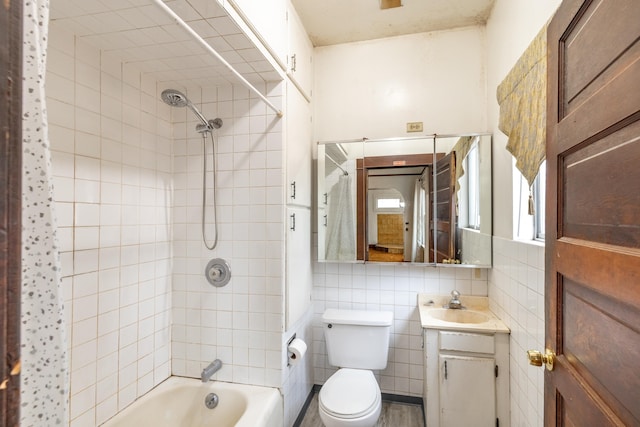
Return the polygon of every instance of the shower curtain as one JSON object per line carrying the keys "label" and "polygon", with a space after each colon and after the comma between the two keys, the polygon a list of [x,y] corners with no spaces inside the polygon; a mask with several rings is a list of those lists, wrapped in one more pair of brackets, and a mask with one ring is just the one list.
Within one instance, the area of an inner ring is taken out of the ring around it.
{"label": "shower curtain", "polygon": [[23,139],[22,230],[22,257],[21,358],[21,427],[67,425],[68,389],[68,375],[63,310],[61,299],[61,289],[60,264],[56,238],[51,177],[51,168],[44,86],[49,13],[49,0],[28,0],[24,2],[23,40],[22,135]]}
{"label": "shower curtain", "polygon": [[329,195],[329,208],[327,225],[326,244],[326,260],[356,260],[354,209],[353,205],[352,188],[352,181],[350,175],[340,175],[338,182],[332,188]]}

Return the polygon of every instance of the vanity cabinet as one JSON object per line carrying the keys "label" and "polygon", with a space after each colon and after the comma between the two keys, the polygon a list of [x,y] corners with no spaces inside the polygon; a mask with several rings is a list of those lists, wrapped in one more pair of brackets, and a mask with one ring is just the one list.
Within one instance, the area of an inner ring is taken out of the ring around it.
{"label": "vanity cabinet", "polygon": [[312,159],[311,110],[308,102],[299,91],[297,87],[287,79],[286,86],[286,108],[285,112],[286,140],[285,152],[286,162],[286,184],[285,193],[287,209],[286,272],[286,328],[289,329],[310,308],[312,283],[311,264],[311,243],[312,239],[311,224],[311,179]]}
{"label": "vanity cabinet", "polygon": [[447,427],[468,426],[489,427],[509,425],[509,400],[508,392],[509,370],[509,352],[508,333],[484,333],[430,329],[424,329],[425,347],[425,373],[424,390],[425,424],[430,427]]}
{"label": "vanity cabinet", "polygon": [[287,205],[311,207],[311,179],[312,159],[311,110],[308,102],[291,82],[287,80],[286,91],[286,154],[287,196]]}
{"label": "vanity cabinet", "polygon": [[310,241],[311,227],[310,208],[289,207],[286,209],[288,222],[286,249],[286,321],[287,329],[299,319],[309,308],[311,304],[312,281],[311,258],[311,245]]}
{"label": "vanity cabinet", "polygon": [[313,50],[313,46],[300,19],[291,3],[289,3],[287,18],[288,40],[289,41],[287,59],[287,75],[293,80],[296,85],[304,95],[306,99],[310,100],[312,95],[313,75],[312,64]]}
{"label": "vanity cabinet", "polygon": [[286,61],[288,47],[286,23],[288,11],[289,0],[274,0],[266,1],[244,0],[218,0],[229,13],[233,16],[235,11],[241,15],[241,19],[259,39],[262,44],[276,60],[282,66]]}

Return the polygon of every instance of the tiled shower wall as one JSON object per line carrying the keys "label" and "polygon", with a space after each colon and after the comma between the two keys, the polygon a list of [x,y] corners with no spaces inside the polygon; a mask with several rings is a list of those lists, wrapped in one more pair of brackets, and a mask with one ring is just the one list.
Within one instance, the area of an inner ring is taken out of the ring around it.
{"label": "tiled shower wall", "polygon": [[[220,117],[224,123],[222,128],[215,132],[217,143],[216,163],[217,167],[218,243],[213,251],[206,250],[201,237],[203,140],[195,130],[197,118],[185,108],[172,108],[175,190],[173,244],[174,257],[172,327],[172,374],[199,377],[202,369],[217,357],[223,361],[223,367],[213,378],[219,380],[280,387],[282,383],[283,350],[281,345],[283,325],[284,214],[283,208],[284,188],[282,119],[276,117],[259,99],[240,86],[222,86],[213,89],[182,88],[208,119]],[[205,280],[204,269],[211,258],[223,258],[230,263],[232,274],[230,284],[216,289]],[[208,180],[206,234],[210,243],[214,236],[211,143],[208,139]],[[282,84],[257,86],[276,106],[282,106]]]}
{"label": "tiled shower wall", "polygon": [[325,309],[332,308],[393,311],[394,316],[387,369],[375,373],[383,393],[422,397],[423,387],[423,365],[422,330],[417,309],[417,293],[448,294],[455,289],[466,295],[486,296],[488,291],[487,270],[483,269],[432,267],[388,264],[315,263],[313,296],[315,316],[313,326],[313,340],[312,347],[315,384],[323,384],[337,369],[328,364],[321,316]]}
{"label": "tiled shower wall", "polygon": [[70,414],[71,426],[94,426],[100,424],[170,375],[171,205],[171,157],[169,108],[158,100],[156,82],[132,68],[76,39],[55,24],[51,24],[46,87],[59,241],[61,252],[71,376]]}
{"label": "tiled shower wall", "polygon": [[505,323],[511,329],[510,350],[510,386],[511,426],[542,426],[544,397],[543,376],[544,370],[530,366],[526,357],[526,350],[531,349],[544,349],[545,321],[544,297],[544,245],[521,242],[494,237],[494,266],[489,275],[489,292],[491,308]]}

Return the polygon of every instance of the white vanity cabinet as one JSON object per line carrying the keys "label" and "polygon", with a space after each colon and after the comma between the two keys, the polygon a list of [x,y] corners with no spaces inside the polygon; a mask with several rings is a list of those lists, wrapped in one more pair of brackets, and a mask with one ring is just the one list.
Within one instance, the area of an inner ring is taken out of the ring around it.
{"label": "white vanity cabinet", "polygon": [[291,82],[287,80],[286,89],[286,109],[285,113],[286,127],[286,155],[287,197],[286,204],[291,205],[311,207],[311,193],[312,145],[311,110],[308,102]]}
{"label": "white vanity cabinet", "polygon": [[251,31],[258,37],[260,41],[280,64],[285,64],[288,50],[288,38],[286,22],[287,18],[289,0],[273,0],[267,1],[245,0],[218,0],[228,12],[232,13],[234,11],[242,15],[242,19],[246,24],[250,26]]}
{"label": "white vanity cabinet", "polygon": [[311,304],[312,281],[311,258],[311,245],[310,241],[311,227],[310,208],[289,207],[286,209],[288,222],[286,250],[286,329],[296,322],[309,308]]}
{"label": "white vanity cabinet", "polygon": [[313,46],[300,19],[290,2],[287,17],[288,40],[289,42],[287,60],[287,75],[292,79],[308,100],[310,100],[312,95],[313,75],[312,63],[313,51]]}
{"label": "white vanity cabinet", "polygon": [[287,329],[292,325],[308,310],[311,300],[312,277],[311,270],[311,196],[312,192],[311,183],[312,156],[311,115],[310,105],[295,86],[287,78],[286,87],[286,107],[284,119],[286,123],[286,184],[285,193],[287,209],[286,276],[286,325]]}
{"label": "white vanity cabinet", "polygon": [[424,393],[425,419],[426,425],[430,427],[458,427],[466,426],[489,427],[509,425],[509,399],[508,392],[509,370],[509,333],[484,333],[450,330],[424,329],[425,347],[425,370]]}

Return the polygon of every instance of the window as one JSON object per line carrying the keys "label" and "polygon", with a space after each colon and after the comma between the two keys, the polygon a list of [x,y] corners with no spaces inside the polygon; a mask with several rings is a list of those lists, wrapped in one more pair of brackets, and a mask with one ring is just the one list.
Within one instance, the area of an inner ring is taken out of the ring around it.
{"label": "window", "polygon": [[534,217],[534,239],[541,240],[545,240],[545,210],[546,206],[545,202],[546,182],[546,160],[541,165],[533,186],[533,193],[535,210]]}
{"label": "window", "polygon": [[404,204],[400,198],[378,198],[376,201],[376,208],[379,209],[398,209],[404,207]]}
{"label": "window", "polygon": [[[514,165],[514,177],[518,177],[514,186],[514,201],[516,204],[516,226],[517,238],[523,240],[544,240],[545,236],[545,199],[546,177],[546,161],[541,164],[533,185],[530,190],[527,182]],[[534,211],[533,215],[529,215],[529,199],[530,193],[533,197]]]}

